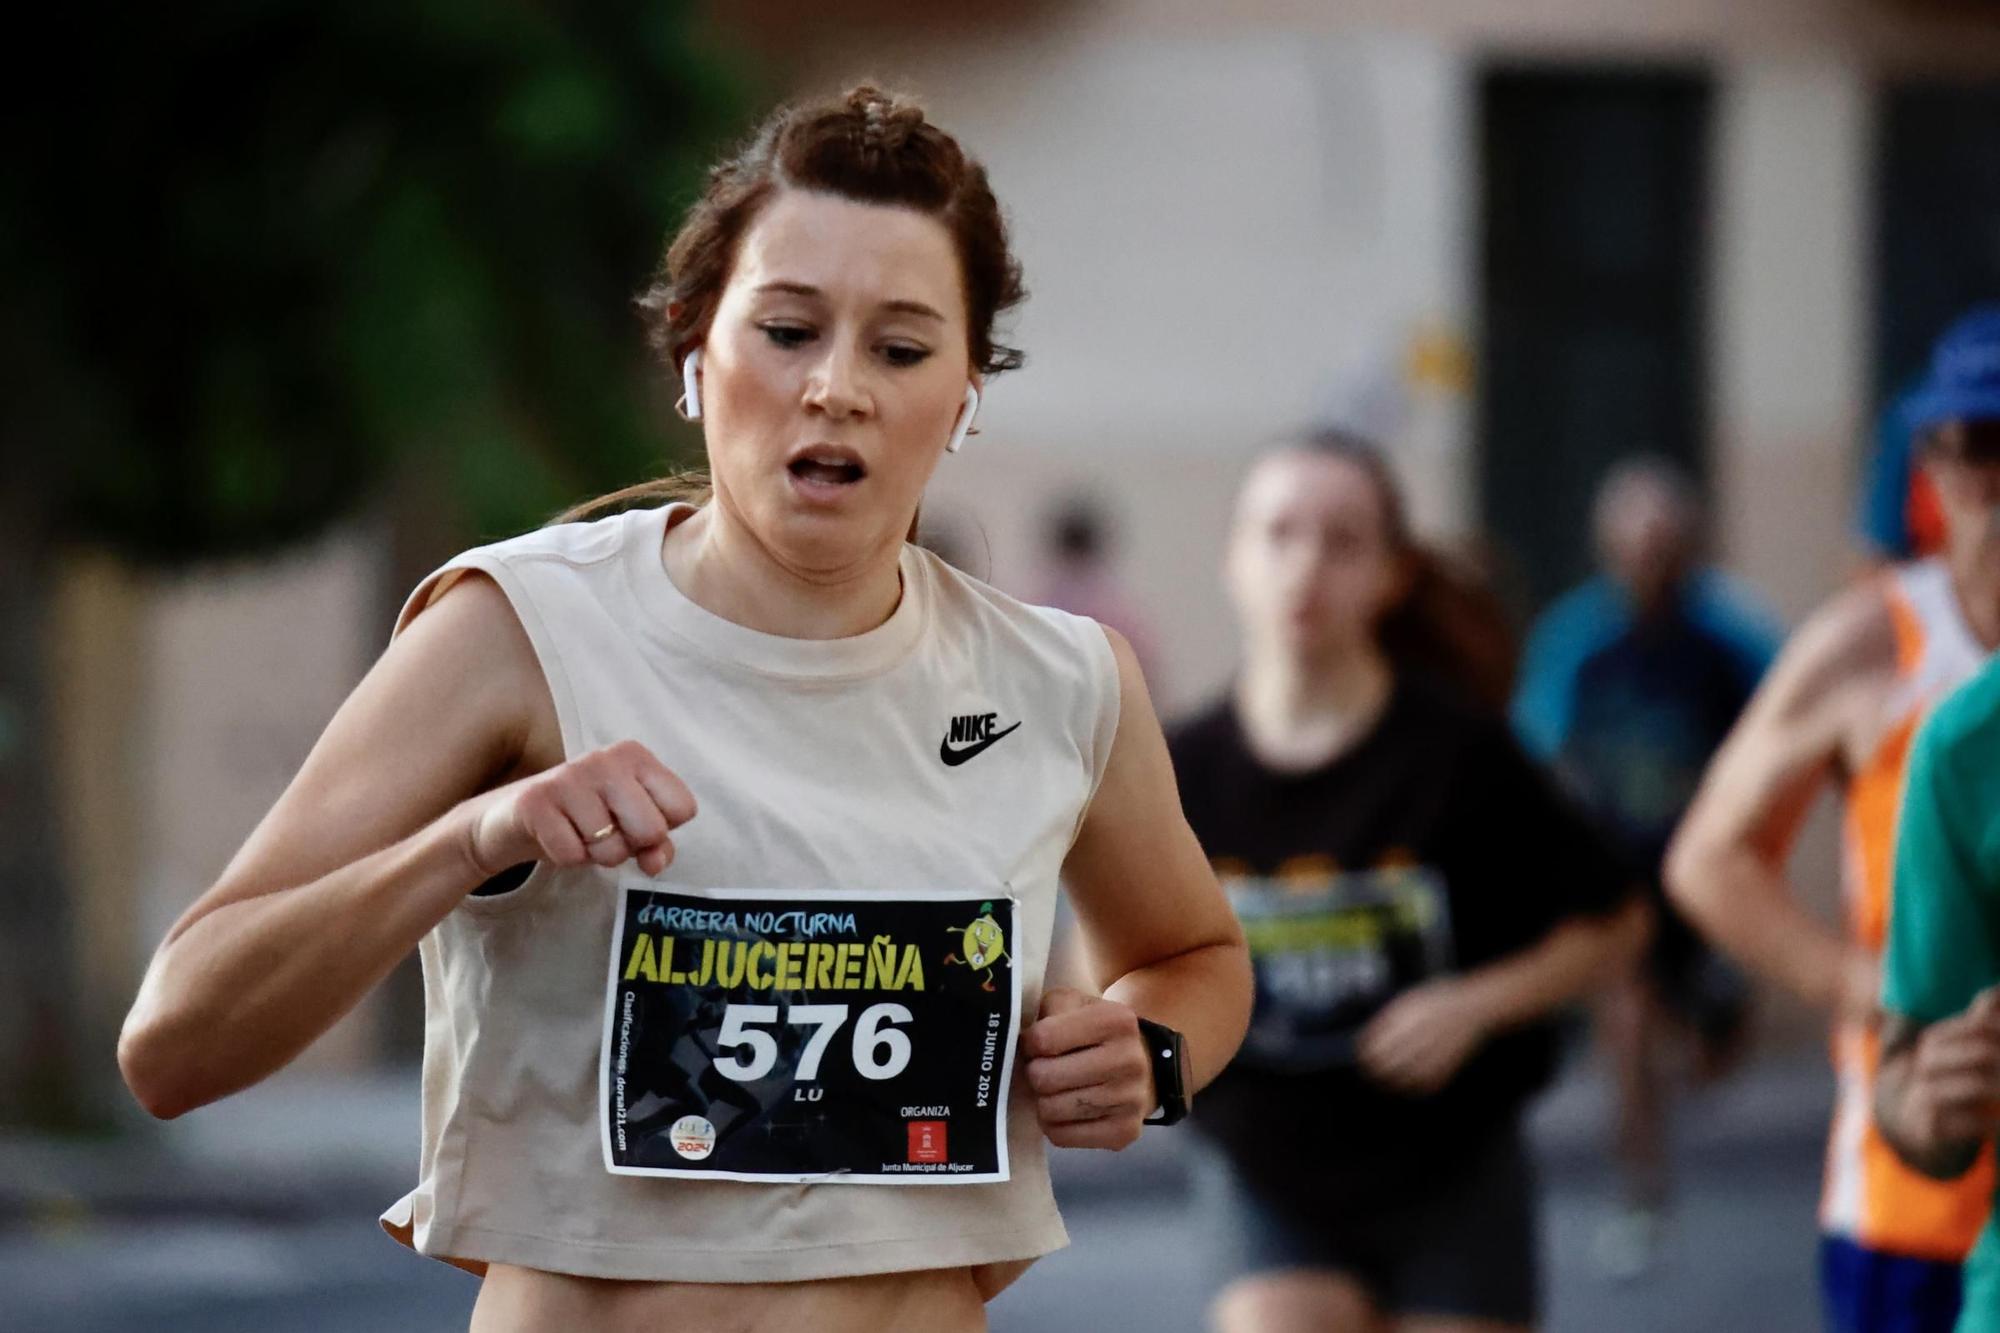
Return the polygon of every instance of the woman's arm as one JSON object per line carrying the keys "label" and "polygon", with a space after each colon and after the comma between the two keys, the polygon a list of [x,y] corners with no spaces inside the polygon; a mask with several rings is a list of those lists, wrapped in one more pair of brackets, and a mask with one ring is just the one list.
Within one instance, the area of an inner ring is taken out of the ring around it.
{"label": "woman's arm", "polygon": [[1509,1029],[1529,1024],[1603,984],[1634,963],[1649,937],[1651,912],[1636,895],[1621,908],[1600,917],[1572,917],[1556,925],[1538,943],[1476,969],[1415,988],[1392,1000],[1362,1033],[1359,1050],[1364,1067],[1383,1084],[1424,1096],[1442,1088],[1481,1044]]}
{"label": "woman's arm", "polygon": [[1437,777],[1454,796],[1438,832],[1441,872],[1449,883],[1454,947],[1466,969],[1438,976],[1392,997],[1360,1032],[1356,1050],[1364,1071],[1386,1086],[1421,1097],[1444,1088],[1479,1047],[1507,1030],[1534,1022],[1629,968],[1647,941],[1652,917],[1629,867],[1503,728],[1482,722],[1469,732],[1458,764],[1440,768]]}
{"label": "woman's arm", "polygon": [[[530,644],[500,589],[483,577],[467,577],[401,634],[335,715],[294,780],[218,880],[175,923],[156,953],[120,1035],[119,1062],[129,1087],[150,1113],[169,1118],[257,1082],[287,1063],[359,1002],[467,892],[508,866],[539,858],[572,864],[633,856],[663,866],[670,851],[666,830],[693,812],[684,787],[634,746],[562,764],[553,707]],[[624,832],[586,848],[576,830],[602,828],[613,804]],[[520,771],[552,763],[556,769],[510,782]],[[633,795],[642,780],[659,796]]]}
{"label": "woman's arm", "polygon": [[1050,1140],[1061,1145],[1120,1148],[1137,1138],[1141,1121],[1156,1105],[1148,1058],[1138,1034],[1136,1015],[1174,1028],[1185,1037],[1190,1089],[1210,1081],[1233,1056],[1247,1028],[1252,996],[1251,972],[1242,933],[1182,812],[1165,742],[1135,656],[1120,634],[1106,629],[1119,668],[1120,716],[1105,774],[1063,868],[1090,971],[1105,991],[1102,1000],[1060,986],[1045,993],[1041,1017],[1024,1036],[1028,1078]]}
{"label": "woman's arm", "polygon": [[1537,945],[1456,978],[1473,1010],[1481,1016],[1488,1031],[1496,1033],[1535,1022],[1603,984],[1636,961],[1647,943],[1651,927],[1651,911],[1636,893],[1622,907],[1604,916],[1572,918],[1557,925]]}

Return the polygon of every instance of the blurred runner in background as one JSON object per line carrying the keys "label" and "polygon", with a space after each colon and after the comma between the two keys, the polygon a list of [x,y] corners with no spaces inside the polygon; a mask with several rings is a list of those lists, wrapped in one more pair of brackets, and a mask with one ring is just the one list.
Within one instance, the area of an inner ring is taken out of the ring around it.
{"label": "blurred runner in background", "polygon": [[[1910,740],[1934,704],[1973,675],[2000,640],[2000,453],[1990,423],[2000,410],[2000,307],[1964,316],[1938,341],[1929,375],[1905,406],[1944,523],[1944,554],[1894,568],[1833,598],[1794,635],[1712,767],[1669,857],[1669,887],[1676,901],[1709,936],[1741,960],[1833,1014],[1839,1092],[1830,1139],[1822,1211],[1822,1278],[1829,1327],[1844,1333],[1949,1330],[1959,1303],[1960,1265],[1988,1214],[1993,1168],[1990,1151],[1960,1180],[1944,1184],[1905,1167],[1875,1127],[1871,1112],[1878,1059],[1879,961],[1890,914],[1891,871]],[[1802,819],[1830,781],[1845,791],[1845,930],[1833,930],[1799,905],[1786,877],[1785,862]]]}
{"label": "blurred runner in background", "polygon": [[1556,1050],[1549,1014],[1627,968],[1641,946],[1646,914],[1620,861],[1524,755],[1503,724],[1512,648],[1493,602],[1413,542],[1388,466],[1371,446],[1327,432],[1272,451],[1252,469],[1237,504],[1226,574],[1242,629],[1242,668],[1233,690],[1170,738],[1184,807],[1244,923],[1256,972],[1256,1009],[1242,1055],[1196,1103],[1196,1119],[1228,1161],[1208,1182],[1236,1245],[1214,1319],[1227,1333],[1344,1330],[1525,1328],[1537,1320],[1537,1195],[1518,1122],[1522,1105],[1549,1077]]}
{"label": "blurred runner in background", "polygon": [[[1899,828],[1894,877],[1896,901],[1885,952],[1883,1055],[1876,1100],[1877,1126],[1907,1164],[1937,1180],[1958,1179],[1979,1161],[2000,1128],[2000,854],[1992,833],[2000,790],[2000,665],[1992,664],[1938,708],[1916,739]],[[1996,1333],[2000,1328],[2000,1238],[1992,1216],[1966,1265],[1958,1333]],[[1984,447],[2000,451],[2000,437]]]}
{"label": "blurred runner in background", "polygon": [[1744,977],[1710,950],[1665,900],[1660,880],[1667,845],[1712,756],[1752,694],[1780,641],[1776,622],[1720,574],[1698,564],[1702,517],[1693,484],[1664,459],[1634,458],[1615,464],[1598,490],[1593,525],[1604,572],[1554,602],[1531,633],[1512,716],[1528,751],[1547,762],[1640,872],[1653,898],[1657,925],[1646,959],[1601,1005],[1599,1032],[1613,1059],[1619,1108],[1617,1155],[1623,1177],[1624,1207],[1599,1234],[1599,1260],[1612,1274],[1630,1278],[1652,1267],[1669,1191],[1667,1154],[1669,1041],[1685,1033],[1695,1040],[1697,1073],[1710,1078],[1725,1069],[1742,1046],[1750,1012]]}

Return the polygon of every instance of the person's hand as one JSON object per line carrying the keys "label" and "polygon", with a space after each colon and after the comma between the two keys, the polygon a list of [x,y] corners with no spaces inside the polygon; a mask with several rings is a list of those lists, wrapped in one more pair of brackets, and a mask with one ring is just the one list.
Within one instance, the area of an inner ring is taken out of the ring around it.
{"label": "person's hand", "polygon": [[695,816],[697,804],[685,784],[640,743],[625,740],[468,801],[467,850],[476,868],[487,878],[522,862],[544,861],[567,868],[591,863],[608,868],[635,859],[643,873],[657,875],[674,859],[671,831]]}
{"label": "person's hand", "polygon": [[1138,1139],[1143,1121],[1157,1103],[1150,1062],[1134,1012],[1129,1006],[1066,987],[1051,987],[1043,996],[1039,1017],[1023,1034],[1027,1081],[1036,1096],[1037,1117],[1047,1139],[1058,1146],[1119,1150]]}
{"label": "person's hand", "polygon": [[1986,1139],[2000,1129],[2000,985],[1981,992],[1963,1013],[1925,1027],[1918,1037],[1902,1113],[1904,1131],[1920,1150],[1928,1151],[1948,1145]]}
{"label": "person's hand", "polygon": [[1412,1095],[1429,1095],[1443,1088],[1487,1037],[1485,1018],[1458,980],[1447,978],[1419,985],[1395,997],[1366,1025],[1359,1037],[1358,1052],[1363,1070],[1377,1081],[1393,1090]]}

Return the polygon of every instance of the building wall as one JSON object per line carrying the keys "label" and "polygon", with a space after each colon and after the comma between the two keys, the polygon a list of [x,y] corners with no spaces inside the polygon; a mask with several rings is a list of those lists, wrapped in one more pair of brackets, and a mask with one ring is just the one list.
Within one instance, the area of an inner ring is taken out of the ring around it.
{"label": "building wall", "polygon": [[[168,575],[140,574],[106,556],[80,552],[63,562],[55,636],[59,806],[74,895],[72,956],[78,961],[82,1030],[107,1054],[151,953],[177,918],[215,880],[293,776],[330,718],[387,639],[377,603],[380,542],[351,528],[276,560],[205,565]],[[370,1061],[378,1045],[378,1010],[371,1001],[335,1027],[300,1060],[305,1067],[352,1068]],[[315,948],[315,935],[307,931],[296,947]]]}
{"label": "building wall", "polygon": [[1724,67],[1715,150],[1714,268],[1711,287],[1715,478],[1722,550],[1732,564],[1759,584],[1788,616],[1798,618],[1855,565],[1848,529],[1868,425],[1868,260],[1870,85],[1858,69],[1835,60],[1734,61]]}

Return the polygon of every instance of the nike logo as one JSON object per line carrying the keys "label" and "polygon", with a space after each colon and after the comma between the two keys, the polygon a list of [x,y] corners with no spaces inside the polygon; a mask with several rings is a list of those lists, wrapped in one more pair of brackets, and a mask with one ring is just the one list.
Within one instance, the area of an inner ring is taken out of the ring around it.
{"label": "nike logo", "polygon": [[954,767],[967,762],[1019,728],[1023,723],[1018,722],[997,732],[993,730],[997,713],[954,716],[945,738],[940,743],[939,757],[946,766]]}

